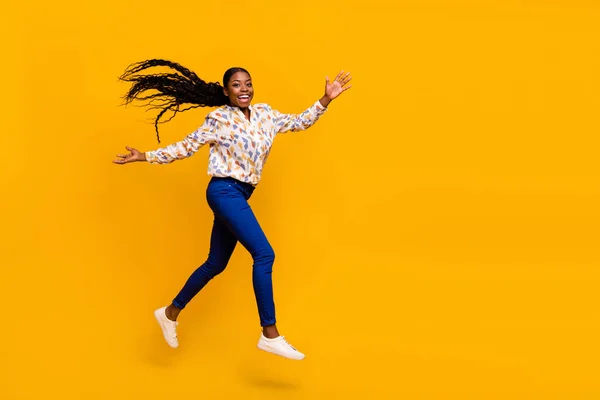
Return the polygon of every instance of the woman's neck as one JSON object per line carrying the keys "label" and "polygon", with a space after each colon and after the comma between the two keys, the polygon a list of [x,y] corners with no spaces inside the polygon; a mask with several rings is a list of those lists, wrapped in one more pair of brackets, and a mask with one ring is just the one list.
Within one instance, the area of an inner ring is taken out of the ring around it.
{"label": "woman's neck", "polygon": [[246,118],[246,119],[250,120],[250,112],[249,108],[245,107],[247,108],[240,108],[242,112]]}
{"label": "woman's neck", "polygon": [[250,111],[249,107],[245,107],[243,108],[236,105],[232,105],[230,101],[229,103],[228,106],[238,108],[243,114],[246,118],[246,119],[250,120],[251,111]]}

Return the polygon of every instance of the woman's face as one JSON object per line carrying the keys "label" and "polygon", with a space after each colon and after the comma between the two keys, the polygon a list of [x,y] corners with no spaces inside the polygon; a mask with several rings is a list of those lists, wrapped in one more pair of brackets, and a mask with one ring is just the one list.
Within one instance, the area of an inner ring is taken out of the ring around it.
{"label": "woman's face", "polygon": [[241,108],[247,108],[252,100],[254,92],[250,75],[248,73],[239,71],[234,74],[229,81],[224,91],[225,95],[229,97],[231,106],[235,106]]}

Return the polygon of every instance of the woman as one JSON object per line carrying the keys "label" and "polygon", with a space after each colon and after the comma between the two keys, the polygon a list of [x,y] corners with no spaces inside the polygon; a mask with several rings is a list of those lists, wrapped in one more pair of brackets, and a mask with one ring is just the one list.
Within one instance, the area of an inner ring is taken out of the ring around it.
{"label": "woman", "polygon": [[[167,343],[174,348],[178,347],[177,329],[177,315],[208,282],[225,269],[238,241],[244,246],[253,257],[253,285],[262,331],[258,343],[258,349],[291,359],[300,360],[305,356],[292,346],[279,334],[276,324],[271,273],[275,255],[248,202],[261,177],[262,170],[277,134],[308,129],[325,113],[331,101],[349,88],[350,74],[340,72],[332,83],[326,77],[325,94],[304,112],[298,115],[280,113],[266,104],[251,105],[254,91],[250,74],[244,68],[231,68],[225,72],[222,86],[218,83],[206,83],[193,72],[176,63],[163,60],[149,60],[130,66],[120,79],[133,84],[125,96],[126,104],[135,100],[148,101],[153,108],[162,109],[154,122],[159,143],[158,128],[159,119],[168,111],[177,112],[201,106],[219,107],[207,115],[202,126],[178,142],[157,150],[142,152],[127,146],[129,153],[118,155],[117,164],[144,161],[154,164],[165,164],[191,156],[207,143],[210,147],[208,174],[212,177],[206,191],[207,201],[214,215],[208,259],[194,271],[170,305],[157,309],[155,315]],[[152,67],[169,67],[173,73],[139,74]]]}

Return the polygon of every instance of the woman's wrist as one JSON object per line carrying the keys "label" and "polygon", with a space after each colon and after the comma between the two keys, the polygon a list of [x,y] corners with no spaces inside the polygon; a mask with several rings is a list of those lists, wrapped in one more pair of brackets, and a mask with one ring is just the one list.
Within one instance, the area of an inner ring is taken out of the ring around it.
{"label": "woman's wrist", "polygon": [[322,106],[326,108],[328,107],[332,100],[330,99],[325,95],[319,100],[319,101]]}

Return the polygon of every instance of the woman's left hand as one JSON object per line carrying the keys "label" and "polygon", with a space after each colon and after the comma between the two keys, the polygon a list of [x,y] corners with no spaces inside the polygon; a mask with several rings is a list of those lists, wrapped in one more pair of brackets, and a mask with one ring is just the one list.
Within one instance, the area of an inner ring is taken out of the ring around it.
{"label": "woman's left hand", "polygon": [[336,77],[334,81],[330,83],[329,78],[330,77],[326,77],[326,81],[325,96],[330,100],[337,98],[340,94],[352,87],[353,86],[348,84],[352,78],[349,72],[345,74],[342,70]]}

